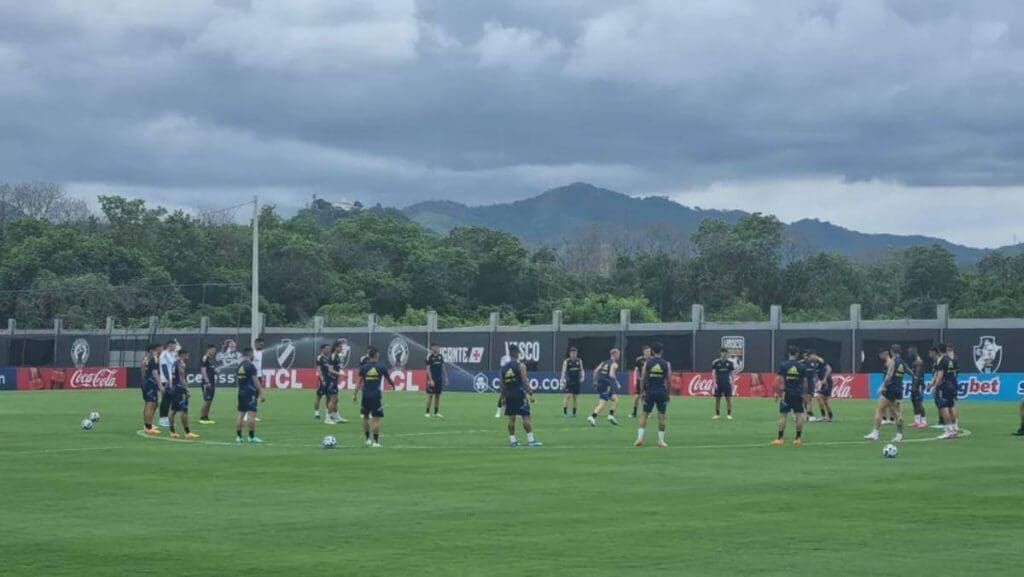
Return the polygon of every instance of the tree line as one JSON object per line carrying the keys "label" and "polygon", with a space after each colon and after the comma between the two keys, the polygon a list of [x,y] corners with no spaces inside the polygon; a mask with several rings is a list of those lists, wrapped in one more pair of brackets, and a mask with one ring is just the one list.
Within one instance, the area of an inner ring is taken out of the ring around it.
{"label": "tree line", "polygon": [[[704,220],[685,251],[658,248],[614,254],[604,246],[566,250],[528,246],[511,234],[479,227],[457,228],[442,236],[419,226],[394,209],[356,206],[343,211],[321,201],[289,217],[269,205],[260,211],[261,273],[261,308],[271,326],[308,325],[314,315],[323,315],[330,326],[364,325],[368,312],[380,314],[383,324],[423,325],[429,310],[438,311],[441,327],[486,324],[491,311],[499,311],[504,324],[549,322],[553,310],[562,310],[567,323],[617,323],[620,309],[630,309],[634,322],[688,321],[693,302],[705,305],[709,320],[767,320],[770,304],[781,304],[786,321],[847,319],[850,303],[862,303],[865,319],[934,318],[936,304],[949,303],[955,316],[979,318],[1024,317],[1024,257],[993,253],[973,267],[959,266],[950,252],[939,246],[923,246],[882,254],[867,264],[824,252],[793,256],[784,240],[782,223],[772,216],[753,213],[735,224]],[[194,215],[147,205],[143,200],[100,195],[98,215],[59,191],[41,208],[22,211],[0,197],[0,318],[15,318],[21,327],[49,327],[58,316],[71,328],[101,328],[109,315],[121,326],[145,327],[155,314],[165,327],[196,326],[203,315],[219,327],[248,324],[251,232],[249,223],[214,213]],[[579,266],[577,258],[603,258],[603,266]]]}

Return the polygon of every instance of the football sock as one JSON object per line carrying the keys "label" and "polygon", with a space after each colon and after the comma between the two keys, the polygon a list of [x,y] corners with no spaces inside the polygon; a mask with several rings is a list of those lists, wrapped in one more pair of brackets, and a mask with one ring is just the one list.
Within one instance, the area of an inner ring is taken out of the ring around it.
{"label": "football sock", "polygon": [[637,439],[641,442],[644,438],[645,434],[645,429],[643,428],[638,428],[638,435]]}
{"label": "football sock", "polygon": [[249,438],[252,439],[255,437],[255,433],[254,430],[250,430],[249,433]]}
{"label": "football sock", "polygon": [[530,433],[527,433],[527,439],[528,443],[532,443],[535,442],[535,438],[533,433],[532,432],[528,432]]}
{"label": "football sock", "polygon": [[802,430],[797,430],[796,433],[796,437],[797,439],[801,439],[802,437]]}
{"label": "football sock", "polygon": [[379,433],[374,433],[373,435],[373,439],[375,443],[379,442]]}
{"label": "football sock", "polygon": [[783,430],[779,430],[778,433],[778,439],[782,439],[784,435],[784,431]]}
{"label": "football sock", "polygon": [[665,442],[665,431],[659,431],[658,436],[660,442]]}

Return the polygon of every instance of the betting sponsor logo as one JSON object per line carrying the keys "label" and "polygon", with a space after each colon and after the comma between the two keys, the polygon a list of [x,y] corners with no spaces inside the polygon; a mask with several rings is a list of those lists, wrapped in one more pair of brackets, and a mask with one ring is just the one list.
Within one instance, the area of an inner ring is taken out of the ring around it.
{"label": "betting sponsor logo", "polygon": [[115,388],[119,388],[118,369],[114,368],[77,368],[71,375],[69,384],[71,389],[94,389]]}
{"label": "betting sponsor logo", "polygon": [[985,374],[990,374],[998,372],[1003,356],[1003,347],[999,344],[994,336],[982,336],[979,341],[979,344],[973,347],[973,354],[975,365],[980,373]]}
{"label": "betting sponsor logo", "polygon": [[90,346],[88,341],[83,338],[77,338],[72,344],[70,353],[72,361],[75,367],[82,368],[87,365],[90,355]]}
{"label": "betting sponsor logo", "polygon": [[539,342],[535,341],[525,341],[521,342],[507,341],[505,343],[505,351],[507,356],[510,345],[516,345],[520,351],[519,360],[525,362],[534,362],[539,363],[541,359],[541,346]]}
{"label": "betting sponsor logo", "polygon": [[714,394],[716,385],[714,379],[709,376],[695,373],[687,384],[687,394],[690,396],[710,396]]}
{"label": "betting sponsor logo", "polygon": [[1024,396],[1024,381],[1020,381],[1018,384],[1017,388],[1017,392],[1018,396]]}
{"label": "betting sponsor logo", "polygon": [[484,347],[440,347],[440,353],[444,358],[444,362],[452,364],[480,364],[484,355]]}
{"label": "betting sponsor logo", "polygon": [[967,398],[972,396],[993,397],[998,396],[1000,391],[1000,378],[996,377],[989,379],[982,379],[972,376],[966,381],[960,381],[958,385],[958,398]]}
{"label": "betting sponsor logo", "polygon": [[296,348],[291,339],[282,339],[280,343],[275,348],[275,355],[277,358],[278,366],[283,369],[291,369],[294,364],[296,357]]}
{"label": "betting sponsor logo", "polygon": [[398,336],[393,339],[388,346],[387,351],[388,358],[391,368],[401,370],[405,368],[409,358],[409,344],[405,338]]}
{"label": "betting sponsor logo", "polygon": [[745,365],[745,337],[741,336],[726,336],[721,339],[722,348],[727,349],[727,358],[732,361],[736,368],[736,373],[743,372]]}

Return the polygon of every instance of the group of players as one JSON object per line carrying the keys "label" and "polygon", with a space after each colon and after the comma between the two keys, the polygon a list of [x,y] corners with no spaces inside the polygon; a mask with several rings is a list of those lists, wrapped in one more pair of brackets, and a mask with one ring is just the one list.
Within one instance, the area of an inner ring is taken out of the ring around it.
{"label": "group of players", "polygon": [[[939,344],[929,351],[932,368],[931,382],[926,382],[925,361],[912,346],[905,355],[898,344],[878,352],[885,369],[872,429],[864,438],[878,441],[881,424],[896,424],[895,442],[903,441],[904,423],[902,411],[906,377],[911,379],[910,395],[915,417],[913,427],[928,426],[923,399],[926,390],[934,395],[944,440],[959,437],[957,404],[959,363],[951,344]],[[782,445],[790,412],[794,415],[796,435],[793,444],[802,444],[804,422],[831,422],[834,418],[831,402],[833,382],[831,365],[813,350],[790,347],[777,372],[775,395],[779,405],[778,435],[771,444]],[[143,360],[143,432],[149,436],[162,434],[153,422],[159,405],[160,426],[169,428],[171,438],[199,439],[191,429],[188,416],[191,393],[186,370],[190,355],[173,340],[163,345],[150,345]],[[661,343],[645,346],[633,366],[637,386],[631,416],[638,419],[636,446],[644,445],[648,417],[657,409],[659,433],[658,446],[665,447],[666,411],[670,396],[672,365],[664,359]],[[516,436],[517,419],[521,420],[529,446],[543,446],[533,434],[530,406],[536,400],[517,346],[510,344],[507,355],[502,359],[497,417],[508,416],[509,444],[519,446]],[[366,445],[380,447],[380,422],[383,417],[383,384],[395,385],[377,349],[371,346],[359,360],[358,381],[352,401],[359,402]],[[237,370],[238,390],[236,442],[262,443],[255,433],[259,403],[266,401],[262,379],[263,339],[256,339],[254,348],[245,348]],[[340,416],[338,400],[345,354],[343,341],[323,345],[316,360],[318,380],[313,419],[320,420],[320,404],[325,401],[325,422],[331,425],[348,422]],[[592,370],[592,385],[599,398],[586,421],[594,428],[607,407],[609,424],[618,425],[620,350],[612,349],[608,357]],[[563,417],[575,417],[586,371],[577,349],[571,346],[562,367]],[[734,376],[738,368],[725,348],[710,366],[715,380],[715,421],[721,418],[721,400],[726,399],[726,419],[733,419]],[[432,344],[427,359],[427,399],[425,417],[441,419],[440,399],[448,377],[439,345]],[[200,366],[203,402],[199,424],[215,424],[209,417],[216,390],[216,346],[208,345]],[[1024,408],[1022,404],[1022,428],[1014,434],[1024,437]],[[816,399],[821,418],[814,417],[813,404]],[[243,437],[243,426],[248,422],[248,437]],[[180,417],[182,434],[176,429]]]}

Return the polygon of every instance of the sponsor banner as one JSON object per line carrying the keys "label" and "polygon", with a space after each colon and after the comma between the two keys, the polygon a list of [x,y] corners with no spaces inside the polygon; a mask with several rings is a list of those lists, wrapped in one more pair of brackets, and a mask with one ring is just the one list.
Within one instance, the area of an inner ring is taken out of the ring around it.
{"label": "sponsor banner", "polygon": [[[518,346],[520,353],[520,359],[527,367],[528,371],[534,371],[553,368],[554,355],[553,338],[552,333],[536,332],[508,332],[504,333],[495,333],[492,345],[492,352],[493,364],[496,369],[500,368],[502,359],[506,357],[509,345],[514,344]],[[597,360],[584,359],[589,363],[601,362]]]}
{"label": "sponsor banner", "polygon": [[128,379],[126,368],[122,367],[113,368],[99,367],[84,367],[80,368],[19,368],[16,381],[19,390],[51,390],[74,389],[101,389],[126,388]]}
{"label": "sponsor banner", "polygon": [[[473,373],[459,371],[450,373],[446,391],[459,392],[498,393],[500,389],[500,371],[485,371]],[[528,372],[528,378],[531,389],[536,393],[560,393],[562,389],[561,373],[552,372]],[[583,386],[583,393],[592,392],[588,381]],[[625,384],[621,395],[626,393]]]}
{"label": "sponsor banner", "polygon": [[0,368],[0,390],[16,390],[18,381],[17,376],[18,370],[15,368]]}
{"label": "sponsor banner", "polygon": [[438,344],[446,363],[464,368],[471,372],[490,369],[490,333],[433,333],[430,338],[431,342]]}
{"label": "sponsor banner", "polygon": [[965,370],[982,374],[1013,373],[1024,372],[1024,355],[1017,354],[1024,349],[1024,330],[1018,329],[954,329],[946,331],[944,338],[953,345]]}
{"label": "sponsor banner", "polygon": [[[774,389],[777,375],[773,373],[740,373],[733,376],[734,397],[770,398],[775,395]],[[672,377],[673,394],[684,396],[713,396],[716,388],[714,376],[712,373],[701,373],[675,372]],[[869,399],[869,382],[868,375],[860,374],[833,374],[833,399]],[[635,391],[635,383],[631,383],[630,391]]]}
{"label": "sponsor banner", "polygon": [[[1018,401],[1024,394],[1024,373],[1002,373],[1000,374],[960,374],[958,381],[958,400],[1009,401]],[[870,374],[870,392],[873,398],[877,398],[885,376],[879,373]],[[910,381],[906,380],[904,384],[904,398],[909,402],[911,391]],[[926,374],[925,379],[926,383],[930,383],[932,375]],[[931,399],[932,395],[925,391],[925,399]]]}
{"label": "sponsor banner", "polygon": [[62,335],[57,340],[56,361],[55,365],[59,367],[69,367],[79,368],[101,366],[108,364],[108,357],[109,341],[105,335]]}

